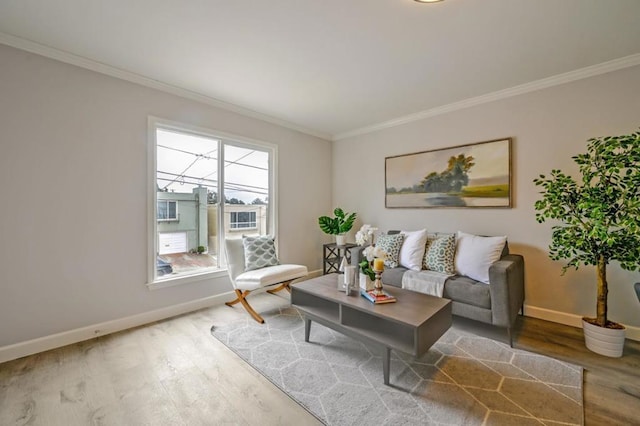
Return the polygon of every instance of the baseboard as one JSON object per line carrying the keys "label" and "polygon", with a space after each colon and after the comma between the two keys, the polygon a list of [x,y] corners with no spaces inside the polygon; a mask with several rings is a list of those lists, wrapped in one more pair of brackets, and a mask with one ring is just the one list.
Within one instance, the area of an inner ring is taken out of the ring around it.
{"label": "baseboard", "polygon": [[[229,292],[168,307],[152,311],[60,333],[6,346],[0,347],[0,363],[52,349],[131,328],[224,303],[234,297],[233,292]],[[531,317],[582,328],[581,316],[528,305],[524,305],[524,315]],[[640,342],[640,327],[626,326],[626,338]],[[309,276],[321,275],[322,271],[310,271]]]}
{"label": "baseboard", "polygon": [[[528,305],[525,304],[524,309],[524,315],[531,317],[536,318],[580,328],[582,328],[582,316],[580,315],[566,313],[547,309]],[[625,325],[626,329],[625,337],[631,340],[640,341],[640,327],[637,327]]]}
{"label": "baseboard", "polygon": [[127,317],[59,333],[6,346],[0,347],[0,363],[52,349],[131,328],[216,305],[221,304],[235,297],[232,291],[221,294],[176,305]]}

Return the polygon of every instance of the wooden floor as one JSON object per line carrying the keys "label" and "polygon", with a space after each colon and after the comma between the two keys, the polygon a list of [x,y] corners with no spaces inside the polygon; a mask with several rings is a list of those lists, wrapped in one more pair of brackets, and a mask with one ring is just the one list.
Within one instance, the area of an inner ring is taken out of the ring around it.
{"label": "wooden floor", "polygon": [[582,329],[562,325],[546,321],[526,317],[519,322],[515,347],[542,354],[579,365],[585,369],[584,384],[585,425],[640,425],[640,342],[627,340],[622,358],[611,358],[598,355],[586,349]]}
{"label": "wooden floor", "polygon": [[[0,364],[0,425],[223,425],[312,425],[321,423],[210,335],[211,325],[231,321],[246,315],[240,306],[230,307],[222,305],[141,327]],[[628,341],[624,356],[619,359],[610,359],[593,354],[584,348],[581,330],[544,321],[524,317],[519,319],[514,346],[585,366],[585,425],[640,425],[640,342]],[[259,294],[251,297],[251,302],[258,312],[288,304],[288,294]],[[477,328],[478,333],[504,340],[503,334],[471,322],[455,321],[464,327]]]}

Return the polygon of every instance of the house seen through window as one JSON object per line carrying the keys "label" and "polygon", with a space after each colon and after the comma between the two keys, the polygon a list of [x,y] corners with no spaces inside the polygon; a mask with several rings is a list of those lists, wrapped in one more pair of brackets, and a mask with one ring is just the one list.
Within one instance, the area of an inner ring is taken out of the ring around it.
{"label": "house seen through window", "polygon": [[257,224],[256,220],[257,214],[255,211],[248,211],[244,212],[230,212],[230,229],[243,229],[256,228]]}
{"label": "house seen through window", "polygon": [[156,210],[154,223],[155,247],[153,281],[212,272],[224,267],[224,238],[273,233],[271,206],[272,200],[271,192],[273,151],[271,147],[257,143],[230,140],[207,133],[157,124],[155,128],[155,176],[156,187],[154,193]]}

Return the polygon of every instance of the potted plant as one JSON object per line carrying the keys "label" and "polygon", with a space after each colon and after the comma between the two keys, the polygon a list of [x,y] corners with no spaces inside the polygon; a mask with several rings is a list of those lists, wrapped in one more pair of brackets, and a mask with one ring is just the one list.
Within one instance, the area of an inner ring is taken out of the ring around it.
{"label": "potted plant", "polygon": [[360,275],[359,279],[360,283],[360,288],[366,290],[366,291],[373,290],[373,285],[375,278],[375,273],[373,266],[374,259],[379,258],[383,260],[387,258],[386,252],[379,247],[371,245],[364,249],[362,253],[363,257],[362,261],[359,263],[360,271]]}
{"label": "potted plant", "polygon": [[350,231],[356,218],[356,213],[347,214],[339,207],[333,211],[335,217],[322,216],[317,220],[322,231],[330,235],[336,235],[336,245],[344,245],[344,234]]}
{"label": "potted plant", "polygon": [[595,265],[597,273],[597,291],[596,318],[583,318],[586,347],[595,352],[609,356],[618,357],[622,355],[624,340],[624,326],[608,320],[607,303],[608,288],[606,268],[611,261],[617,261],[624,270],[634,271],[640,269],[640,131],[630,135],[602,137],[589,139],[587,145],[587,153],[572,157],[579,167],[581,179],[577,181],[559,170],[552,170],[549,179],[543,174],[533,182],[542,188],[542,199],[535,202],[536,220],[541,223],[548,219],[557,220],[564,224],[553,226],[549,255],[552,260],[568,259],[567,265],[563,267],[562,274],[570,267],[577,268],[581,265]]}

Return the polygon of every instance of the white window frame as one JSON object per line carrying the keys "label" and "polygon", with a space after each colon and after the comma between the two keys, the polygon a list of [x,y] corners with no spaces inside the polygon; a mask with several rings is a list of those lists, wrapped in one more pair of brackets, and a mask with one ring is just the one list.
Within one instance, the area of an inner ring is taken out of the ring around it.
{"label": "white window frame", "polygon": [[[148,175],[147,188],[148,223],[147,238],[148,244],[147,267],[147,287],[151,290],[193,283],[202,283],[214,278],[227,275],[227,269],[223,267],[212,271],[210,270],[200,273],[172,278],[157,279],[156,275],[157,231],[157,151],[156,132],[157,128],[183,133],[206,137],[219,140],[218,194],[220,198],[224,193],[224,143],[247,149],[255,149],[269,152],[269,190],[267,212],[269,234],[277,237],[278,233],[277,190],[277,145],[267,142],[219,131],[151,116],[148,116],[147,161]],[[218,255],[224,259],[224,203],[220,203],[218,218],[218,246],[220,251]]]}
{"label": "white window frame", "polygon": [[[233,230],[248,230],[257,229],[257,211],[239,211],[237,212],[230,212],[230,228]],[[237,216],[242,213],[253,215],[253,220],[248,222],[233,221],[234,214]],[[234,228],[234,224],[252,224],[252,226],[240,226],[242,227],[236,226]]]}
{"label": "white window frame", "polygon": [[[170,211],[169,204],[172,203],[175,205],[175,217],[159,218],[157,218],[158,221],[163,222],[174,222],[179,220],[178,203],[177,201],[171,200],[156,200],[156,204],[162,202],[166,203],[167,205],[167,212],[169,213]],[[157,210],[156,212],[156,218],[157,216]]]}

